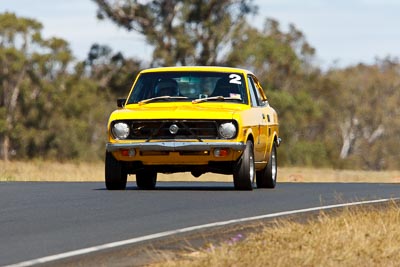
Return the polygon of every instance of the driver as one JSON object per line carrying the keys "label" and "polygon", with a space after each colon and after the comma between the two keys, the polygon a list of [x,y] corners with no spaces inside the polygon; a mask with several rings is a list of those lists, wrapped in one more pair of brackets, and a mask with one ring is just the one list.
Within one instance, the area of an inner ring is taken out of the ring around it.
{"label": "driver", "polygon": [[177,96],[178,94],[178,83],[173,79],[163,79],[159,81],[155,88],[155,92],[156,96]]}

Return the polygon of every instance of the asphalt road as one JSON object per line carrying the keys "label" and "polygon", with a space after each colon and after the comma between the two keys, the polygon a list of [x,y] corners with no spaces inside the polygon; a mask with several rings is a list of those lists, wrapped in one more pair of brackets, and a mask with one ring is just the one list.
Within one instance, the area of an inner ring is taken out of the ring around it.
{"label": "asphalt road", "polygon": [[278,183],[277,189],[257,189],[251,192],[243,191],[234,191],[232,183],[204,183],[200,182],[182,183],[159,183],[155,191],[139,191],[132,183],[126,191],[106,191],[103,183],[43,183],[1,182],[0,190],[0,266],[93,246],[191,226],[246,217],[355,201],[400,197],[400,184],[293,183]]}

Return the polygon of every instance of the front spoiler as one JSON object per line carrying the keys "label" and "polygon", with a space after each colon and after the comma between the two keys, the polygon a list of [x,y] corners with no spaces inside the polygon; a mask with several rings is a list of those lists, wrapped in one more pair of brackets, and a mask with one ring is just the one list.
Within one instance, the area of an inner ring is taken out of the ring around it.
{"label": "front spoiler", "polygon": [[246,145],[241,142],[182,142],[171,141],[167,142],[152,142],[130,143],[106,143],[106,152],[112,152],[117,151],[123,149],[138,149],[142,151],[167,151],[171,152],[178,151],[205,151],[217,148],[229,148],[235,151],[241,151],[245,149]]}

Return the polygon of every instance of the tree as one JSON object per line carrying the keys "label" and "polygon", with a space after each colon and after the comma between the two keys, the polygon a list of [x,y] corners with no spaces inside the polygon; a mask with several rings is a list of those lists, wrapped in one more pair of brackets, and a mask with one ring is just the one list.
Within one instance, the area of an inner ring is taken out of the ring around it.
{"label": "tree", "polygon": [[121,52],[114,53],[111,48],[105,45],[101,45],[96,43],[91,46],[85,63],[86,71],[89,78],[97,82],[97,83],[100,88],[108,90],[111,95],[114,99],[122,96],[126,96],[136,76],[140,69],[141,64],[138,60],[125,58]]}
{"label": "tree", "polygon": [[40,23],[34,20],[23,18],[17,18],[13,13],[4,13],[0,15],[0,80],[1,84],[0,99],[0,113],[6,115],[1,117],[3,121],[0,123],[3,127],[0,131],[0,138],[2,147],[1,152],[2,158],[7,161],[9,159],[10,145],[10,140],[13,133],[17,118],[17,104],[21,91],[21,86],[26,76],[28,75],[30,46],[34,46],[40,38],[39,32],[43,26]]}
{"label": "tree", "polygon": [[108,91],[101,87],[94,78],[85,76],[84,68],[80,62],[73,69],[74,59],[68,44],[65,40],[54,37],[47,39],[41,38],[41,24],[34,20],[18,17],[13,13],[0,14],[0,129],[1,155],[4,160],[8,160],[11,154],[16,156],[20,159],[41,157],[61,160],[79,158],[94,158],[103,153],[105,141],[104,127],[108,115],[115,106],[107,103]]}
{"label": "tree", "polygon": [[133,30],[145,35],[147,42],[154,47],[152,66],[181,65],[219,65],[224,49],[228,47],[231,41],[234,29],[243,24],[245,16],[255,12],[255,7],[250,0],[198,0],[194,1],[176,0],[165,0],[149,1],[127,0],[123,1],[113,0],[93,0],[99,6],[98,15],[100,19],[108,18],[118,25],[130,31]]}
{"label": "tree", "polygon": [[227,56],[225,64],[235,66],[240,66],[253,71],[260,77],[262,77],[262,82],[267,85],[269,89],[293,92],[304,85],[305,75],[310,75],[316,68],[312,68],[312,61],[315,51],[307,42],[302,32],[298,30],[295,26],[291,24],[288,32],[281,31],[279,23],[271,19],[266,19],[263,30],[260,30],[246,23],[236,29],[232,39],[233,40],[232,47]]}
{"label": "tree", "polygon": [[389,59],[378,60],[376,64],[372,65],[359,64],[355,66],[340,70],[334,70],[328,73],[329,77],[337,83],[337,87],[335,91],[331,93],[330,98],[331,105],[336,109],[335,123],[337,131],[337,136],[341,137],[337,141],[340,148],[339,158],[343,161],[346,168],[350,165],[371,169],[378,170],[389,167],[398,167],[399,153],[394,151],[392,147],[398,137],[400,130],[398,118],[400,111],[398,104],[400,100],[400,80],[398,76],[400,69],[399,63],[395,60]]}

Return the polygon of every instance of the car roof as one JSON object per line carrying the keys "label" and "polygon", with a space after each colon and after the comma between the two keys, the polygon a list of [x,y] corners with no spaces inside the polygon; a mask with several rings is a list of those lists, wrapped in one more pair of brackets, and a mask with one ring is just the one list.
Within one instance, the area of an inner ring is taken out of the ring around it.
{"label": "car roof", "polygon": [[228,67],[214,66],[178,66],[174,67],[162,67],[145,69],[141,71],[141,73],[162,72],[172,72],[177,71],[175,72],[182,71],[196,71],[223,72],[238,72],[246,74],[250,74],[254,75],[251,71],[239,68]]}

